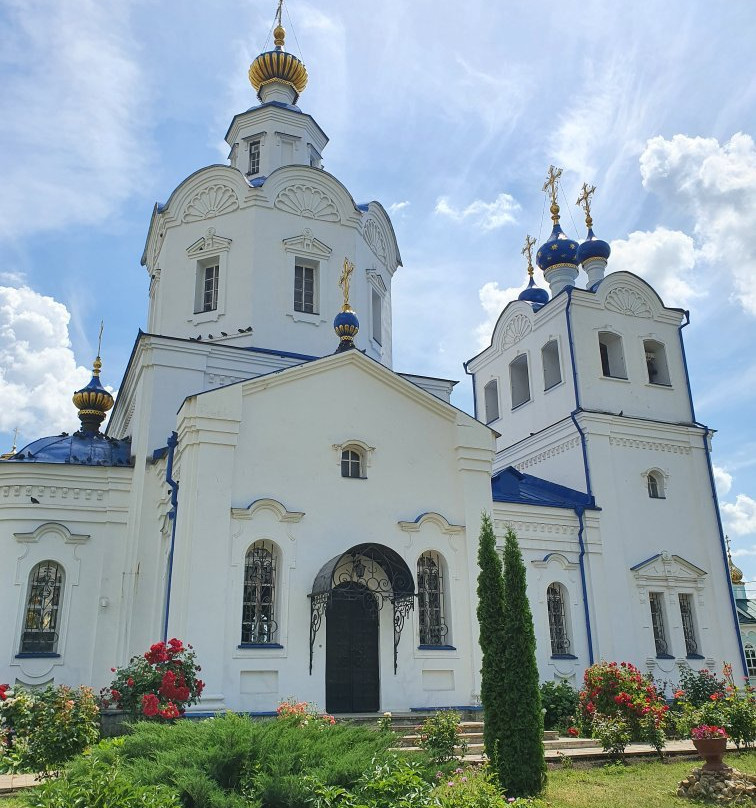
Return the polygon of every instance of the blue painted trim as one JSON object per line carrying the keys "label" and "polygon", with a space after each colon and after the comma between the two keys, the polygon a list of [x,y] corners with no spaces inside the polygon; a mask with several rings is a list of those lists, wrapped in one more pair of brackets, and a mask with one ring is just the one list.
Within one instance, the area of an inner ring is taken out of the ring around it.
{"label": "blue painted trim", "polygon": [[318,356],[301,354],[282,350],[270,349],[255,347],[247,347],[242,349],[244,350],[259,353],[298,359],[306,361],[311,361],[320,358]]}
{"label": "blue painted trim", "polygon": [[648,563],[659,558],[661,554],[657,553],[633,566],[629,569],[632,571],[639,569]]}
{"label": "blue painted trim", "polygon": [[685,659],[702,660],[706,658],[702,655],[698,654],[688,654]]}
{"label": "blue painted trim", "polygon": [[418,645],[418,650],[457,650],[455,646],[451,645],[438,645],[426,644]]}
{"label": "blue painted trim", "polygon": [[675,659],[674,655],[666,654],[656,654],[655,658],[659,659],[663,659],[667,660],[671,659]]}
{"label": "blue painted trim", "polygon": [[[595,505],[588,462],[585,436],[576,419],[576,415],[581,409],[571,316],[572,293],[575,287],[570,286],[563,290],[568,296],[565,312],[575,399],[575,408],[571,414],[571,418],[580,436],[583,456],[587,494]],[[578,517],[579,525],[578,539],[579,545],[579,565],[581,581],[585,624],[588,644],[589,658],[589,664],[594,665],[594,655],[589,604],[588,599],[585,564],[584,520],[583,522],[584,507],[575,507],[575,512]]]}
{"label": "blue painted trim", "polygon": [[746,660],[737,612],[737,608],[730,576],[729,563],[725,538],[718,501],[708,438],[712,431],[706,425],[698,424],[706,430],[703,440],[714,510],[717,522],[727,590],[728,592],[735,629],[736,640],[740,654],[744,677],[748,677],[748,668]]}
{"label": "blue painted trim", "polygon": [[560,660],[577,660],[578,658],[577,656],[570,654],[552,654],[550,658]]}
{"label": "blue painted trim", "polygon": [[696,419],[693,399],[689,376],[688,367],[682,331],[683,328],[690,324],[690,314],[688,310],[684,310],[685,321],[678,328],[678,335],[683,363],[686,386],[691,415],[691,420],[695,423]]}
{"label": "blue painted trim", "polygon": [[438,706],[416,707],[409,707],[410,712],[416,712],[420,713],[444,711],[446,710],[469,711],[482,712],[483,708],[481,705],[454,705],[450,706]]}
{"label": "blue painted trim", "polygon": [[34,658],[60,658],[61,654],[53,652],[20,652],[15,655],[15,658],[19,659]]}
{"label": "blue painted trim", "polygon": [[278,643],[241,643],[236,647],[239,649],[282,649],[285,647]]}
{"label": "blue painted trim", "polygon": [[168,563],[168,571],[166,587],[166,597],[163,630],[163,642],[167,642],[168,627],[170,608],[175,542],[179,483],[172,478],[174,454],[178,441],[178,434],[174,431],[168,439],[167,444],[168,451],[166,469],[166,481],[171,489],[170,503],[171,509],[168,515],[172,523],[171,534],[171,542]]}

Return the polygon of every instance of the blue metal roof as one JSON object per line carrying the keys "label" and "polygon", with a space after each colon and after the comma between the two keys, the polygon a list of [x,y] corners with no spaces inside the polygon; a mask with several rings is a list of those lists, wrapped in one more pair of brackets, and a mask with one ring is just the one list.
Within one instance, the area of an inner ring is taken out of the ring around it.
{"label": "blue metal roof", "polygon": [[508,502],[538,506],[571,509],[597,509],[593,498],[582,492],[527,474],[523,474],[510,465],[492,476],[492,494],[494,502]]}
{"label": "blue metal roof", "polygon": [[119,439],[111,438],[99,432],[93,433],[79,431],[71,435],[64,433],[57,436],[44,437],[32,442],[10,458],[5,462],[36,462],[84,465],[115,466],[131,466],[131,438]]}

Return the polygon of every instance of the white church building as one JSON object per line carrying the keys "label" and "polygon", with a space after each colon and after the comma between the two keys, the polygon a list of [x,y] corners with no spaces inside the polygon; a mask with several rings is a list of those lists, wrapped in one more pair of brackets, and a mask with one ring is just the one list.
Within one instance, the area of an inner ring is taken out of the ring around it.
{"label": "white church building", "polygon": [[[558,171],[548,174],[554,230],[536,256],[551,291],[531,285],[501,313],[489,347],[466,363],[476,401],[474,417],[449,404],[453,381],[392,371],[392,277],[402,262],[389,216],[379,203],[357,204],[343,184],[320,167],[327,137],[314,119],[296,105],[308,78],[303,63],[286,51],[279,19],[274,50],[258,55],[249,72],[260,103],[235,117],[228,129],[229,163],[197,170],[154,208],[142,261],[150,278],[147,330],[139,332],[115,402],[101,385],[99,356],[91,383],[73,396],[83,425],[76,434],[41,438],[0,462],[0,683],[106,685],[111,670],[159,639],[175,636],[194,644],[207,686],[197,710],[271,711],[290,694],[337,713],[477,705],[481,685],[476,607],[477,551],[482,512],[491,513],[498,537],[513,526],[525,557],[541,677],[579,684],[585,667],[599,660],[629,660],[662,680],[674,681],[681,666],[717,668],[726,660],[746,672],[710,461],[711,430],[696,421],[682,341],[688,312],[668,307],[638,273],[608,272],[609,245],[593,236],[589,188],[583,190],[589,236],[581,243],[567,238],[559,226]],[[112,407],[106,433],[99,427]]]}

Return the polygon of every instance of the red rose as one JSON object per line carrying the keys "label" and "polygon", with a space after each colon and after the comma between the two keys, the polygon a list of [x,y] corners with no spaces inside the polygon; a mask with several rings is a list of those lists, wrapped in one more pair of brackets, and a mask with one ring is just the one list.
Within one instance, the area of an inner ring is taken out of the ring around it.
{"label": "red rose", "polygon": [[127,685],[130,687],[134,687],[134,679],[131,677],[130,676],[127,680]]}
{"label": "red rose", "polygon": [[152,717],[158,714],[159,706],[159,702],[157,696],[154,694],[144,694],[142,698],[142,711],[145,716]]}
{"label": "red rose", "polygon": [[579,734],[579,729],[573,726],[568,728],[567,733],[572,737],[577,737]]}

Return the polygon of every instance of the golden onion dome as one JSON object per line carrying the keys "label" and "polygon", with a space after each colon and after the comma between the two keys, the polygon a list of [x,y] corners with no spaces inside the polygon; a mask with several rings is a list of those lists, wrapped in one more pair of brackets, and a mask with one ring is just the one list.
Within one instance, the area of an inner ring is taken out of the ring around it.
{"label": "golden onion dome", "polygon": [[285,30],[279,23],[274,30],[274,38],[275,50],[262,53],[251,63],[248,74],[250,82],[260,97],[261,88],[268,83],[276,81],[287,84],[293,88],[295,92],[294,103],[306,86],[308,77],[305,65],[294,55],[283,50],[285,35]]}
{"label": "golden onion dome", "polygon": [[741,584],[743,580],[743,572],[730,560],[729,565],[731,582],[735,585]]}
{"label": "golden onion dome", "polygon": [[93,377],[87,386],[75,392],[72,398],[74,404],[78,409],[82,427],[86,431],[97,431],[100,425],[105,418],[107,412],[114,406],[114,400],[112,396],[100,383],[99,376],[102,364],[99,354],[93,364]]}

